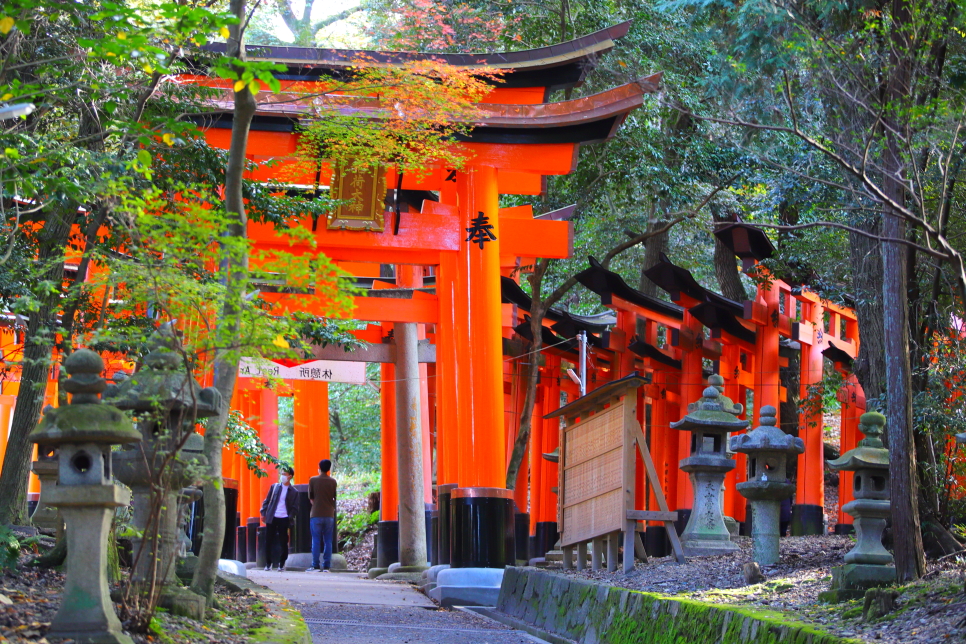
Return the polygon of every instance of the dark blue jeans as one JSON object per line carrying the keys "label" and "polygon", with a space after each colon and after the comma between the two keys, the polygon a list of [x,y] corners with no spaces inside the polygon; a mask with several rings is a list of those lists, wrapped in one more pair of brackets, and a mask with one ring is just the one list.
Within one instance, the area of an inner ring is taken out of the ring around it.
{"label": "dark blue jeans", "polygon": [[[310,519],[310,525],[312,541],[312,566],[315,568],[321,568],[327,570],[331,568],[331,558],[333,546],[332,542],[334,533],[335,521],[335,517],[315,517]],[[320,551],[322,551],[322,561],[320,566]]]}

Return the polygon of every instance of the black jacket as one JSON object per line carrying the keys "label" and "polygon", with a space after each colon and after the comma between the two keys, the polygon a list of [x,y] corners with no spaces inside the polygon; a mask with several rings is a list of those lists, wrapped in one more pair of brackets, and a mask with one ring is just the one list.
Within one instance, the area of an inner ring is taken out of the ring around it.
{"label": "black jacket", "polygon": [[[282,495],[276,489],[283,487],[280,483],[275,483],[271,487],[266,497],[263,501],[260,512],[264,523],[267,525],[273,521],[278,502]],[[285,496],[286,510],[290,519],[296,517],[298,506],[298,493],[293,484],[284,489],[288,492]]]}

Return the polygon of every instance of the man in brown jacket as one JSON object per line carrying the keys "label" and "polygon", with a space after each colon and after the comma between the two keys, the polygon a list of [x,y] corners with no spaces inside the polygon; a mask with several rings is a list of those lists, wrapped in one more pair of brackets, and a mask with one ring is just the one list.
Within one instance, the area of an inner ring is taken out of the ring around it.
{"label": "man in brown jacket", "polygon": [[[331,464],[330,459],[324,459],[319,462],[319,475],[311,478],[309,482],[309,499],[311,503],[310,524],[312,540],[312,568],[307,572],[329,572],[335,531],[336,499],[337,481],[330,476]],[[322,552],[322,561],[320,567],[320,549]],[[324,549],[321,547],[324,540]]]}

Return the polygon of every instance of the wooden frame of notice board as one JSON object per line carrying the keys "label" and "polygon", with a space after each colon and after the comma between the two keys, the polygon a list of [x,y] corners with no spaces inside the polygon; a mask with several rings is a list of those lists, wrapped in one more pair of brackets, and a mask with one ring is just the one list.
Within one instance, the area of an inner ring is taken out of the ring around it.
{"label": "wooden frame of notice board", "polygon": [[[623,539],[624,557],[623,568],[626,573],[634,568],[634,551],[642,549],[635,535],[638,521],[660,521],[664,523],[677,561],[684,563],[683,550],[674,525],[678,513],[669,511],[645,438],[637,419],[638,389],[649,380],[636,373],[607,384],[544,417],[548,419],[563,417],[566,425],[561,429],[558,475],[558,522],[565,569],[573,566],[573,550],[577,550],[576,569],[585,568],[588,543],[592,543],[592,569],[600,570],[605,540],[607,541],[607,570],[616,571],[619,545]],[[635,450],[640,452],[645,469],[660,511],[637,511],[635,497],[637,464]]]}

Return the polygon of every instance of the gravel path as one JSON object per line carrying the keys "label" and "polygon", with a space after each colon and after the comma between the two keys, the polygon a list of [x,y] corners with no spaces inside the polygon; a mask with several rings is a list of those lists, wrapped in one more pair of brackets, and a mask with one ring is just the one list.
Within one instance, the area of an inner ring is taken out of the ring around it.
{"label": "gravel path", "polygon": [[293,604],[300,610],[308,625],[315,643],[366,644],[533,644],[539,640],[486,619],[460,611],[441,609],[312,603]]}
{"label": "gravel path", "polygon": [[370,580],[361,575],[296,572],[268,573],[251,570],[248,576],[255,582],[269,587],[289,599],[304,617],[316,643],[365,644],[528,644],[538,640],[480,616],[460,611],[439,608],[407,583]]}

